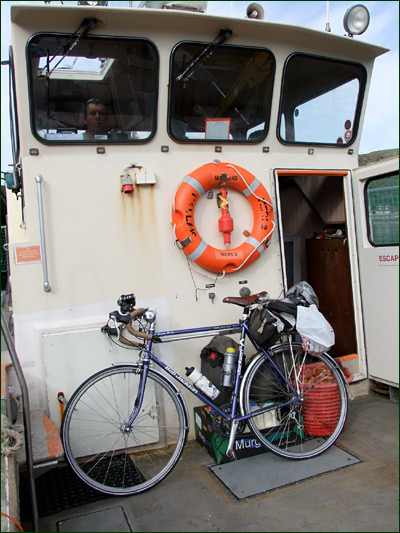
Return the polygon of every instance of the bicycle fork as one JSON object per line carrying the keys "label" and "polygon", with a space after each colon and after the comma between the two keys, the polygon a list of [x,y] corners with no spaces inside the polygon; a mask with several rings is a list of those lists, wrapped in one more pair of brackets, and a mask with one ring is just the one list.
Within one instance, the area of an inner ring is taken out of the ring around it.
{"label": "bicycle fork", "polygon": [[133,407],[132,411],[129,416],[127,421],[121,427],[121,431],[128,433],[131,431],[131,427],[134,421],[137,417],[139,413],[142,406],[147,377],[147,372],[148,366],[144,366],[143,371],[141,375],[137,395]]}

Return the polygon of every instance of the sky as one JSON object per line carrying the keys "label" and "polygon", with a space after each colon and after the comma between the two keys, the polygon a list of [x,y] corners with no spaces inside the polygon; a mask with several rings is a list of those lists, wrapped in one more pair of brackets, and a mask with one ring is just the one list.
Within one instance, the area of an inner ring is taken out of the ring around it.
{"label": "sky", "polygon": [[[364,154],[372,151],[399,148],[399,1],[363,1],[370,14],[370,25],[365,33],[353,38],[389,48],[389,52],[377,58],[374,67],[360,146],[360,153]],[[339,1],[265,1],[257,2],[264,8],[264,20],[297,25],[324,31],[327,20],[327,6],[329,6],[329,22],[332,33],[344,36],[343,17],[347,9],[359,2]],[[8,105],[9,96],[8,79],[8,66],[1,65],[1,171],[7,171],[12,161],[10,143],[9,114]],[[246,7],[252,2],[234,1],[208,1],[207,14],[241,17],[246,17]],[[8,50],[11,43],[10,6],[14,3],[38,3],[1,1],[1,61],[8,60]],[[108,3],[121,7],[138,7],[141,2],[113,2]],[[64,1],[63,4],[76,4],[77,2]],[[51,2],[56,5],[63,2]]]}

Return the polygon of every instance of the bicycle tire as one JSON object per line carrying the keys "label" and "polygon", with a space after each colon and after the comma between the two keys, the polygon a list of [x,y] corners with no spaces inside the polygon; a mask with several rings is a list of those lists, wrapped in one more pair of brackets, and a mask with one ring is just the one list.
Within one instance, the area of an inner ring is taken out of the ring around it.
{"label": "bicycle tire", "polygon": [[135,402],[143,369],[134,365],[118,365],[98,372],[86,380],[74,393],[66,407],[61,424],[61,438],[64,448],[66,460],[80,479],[95,490],[111,495],[131,495],[146,491],[162,481],[171,471],[179,460],[186,442],[188,430],[187,410],[179,390],[158,372],[149,369],[141,410],[128,432],[122,428],[127,420]]}
{"label": "bicycle tire", "polygon": [[261,407],[276,407],[268,412],[246,420],[252,433],[264,446],[277,455],[292,459],[307,459],[321,454],[331,446],[339,436],[344,426],[347,415],[347,393],[345,380],[335,361],[327,354],[314,355],[303,351],[301,344],[285,342],[269,348],[267,352],[280,372],[296,391],[292,390],[263,353],[257,354],[246,371],[241,390],[241,408],[244,416]]}

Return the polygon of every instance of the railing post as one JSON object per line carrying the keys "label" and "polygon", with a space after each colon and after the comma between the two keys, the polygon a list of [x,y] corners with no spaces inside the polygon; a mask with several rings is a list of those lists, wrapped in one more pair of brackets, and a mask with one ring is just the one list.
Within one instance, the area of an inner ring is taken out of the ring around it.
{"label": "railing post", "polygon": [[7,320],[3,309],[1,309],[1,329],[8,351],[10,355],[21,390],[22,404],[24,425],[26,461],[28,473],[28,479],[31,502],[32,519],[33,531],[38,532],[39,528],[38,510],[36,494],[36,488],[34,479],[33,468],[32,433],[31,429],[30,410],[29,397],[28,388],[23,373],[7,323]]}

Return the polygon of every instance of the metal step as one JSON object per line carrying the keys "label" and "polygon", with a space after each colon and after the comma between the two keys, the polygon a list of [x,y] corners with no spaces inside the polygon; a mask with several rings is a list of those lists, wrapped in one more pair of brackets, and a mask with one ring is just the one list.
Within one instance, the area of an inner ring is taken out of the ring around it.
{"label": "metal step", "polygon": [[[33,460],[34,469],[42,466],[46,466],[50,463],[56,463],[63,455],[63,450],[57,425],[40,409],[30,411]],[[25,448],[22,448],[17,455],[18,464],[23,467],[26,463],[26,459]],[[23,423],[22,413],[20,412],[16,423]]]}

